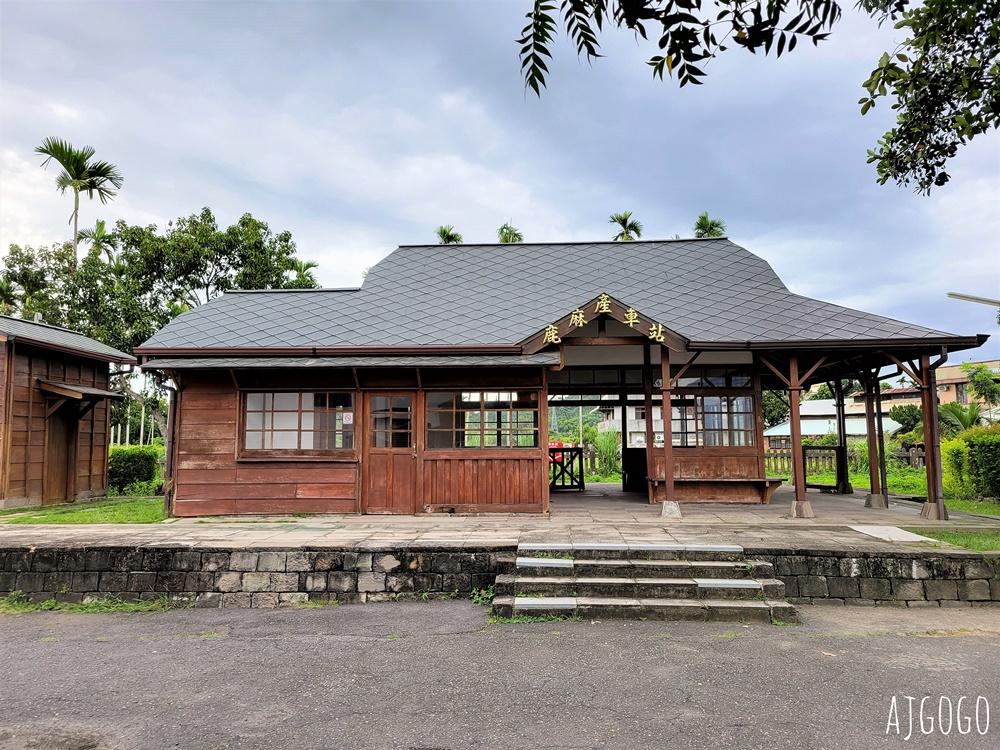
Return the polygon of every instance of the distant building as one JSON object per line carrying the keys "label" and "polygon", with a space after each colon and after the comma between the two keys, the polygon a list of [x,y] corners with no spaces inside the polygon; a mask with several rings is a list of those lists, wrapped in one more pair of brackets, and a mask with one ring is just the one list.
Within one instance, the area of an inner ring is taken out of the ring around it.
{"label": "distant building", "polygon": [[[837,432],[836,419],[836,406],[834,399],[808,400],[800,404],[802,437],[815,440]],[[859,403],[850,403],[845,405],[847,439],[860,439],[868,436],[863,400]],[[791,447],[791,428],[788,420],[765,430],[763,434],[766,448],[782,449]],[[885,416],[888,410],[887,402],[883,400],[883,430],[885,434],[890,434],[900,429],[901,425]]]}

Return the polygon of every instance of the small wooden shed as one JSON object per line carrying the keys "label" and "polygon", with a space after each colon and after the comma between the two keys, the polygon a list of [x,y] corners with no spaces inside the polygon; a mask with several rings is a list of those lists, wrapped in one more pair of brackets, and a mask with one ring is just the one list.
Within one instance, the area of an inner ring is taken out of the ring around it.
{"label": "small wooden shed", "polygon": [[106,494],[109,420],[108,400],[125,398],[122,394],[109,390],[109,363],[130,364],[136,362],[131,356],[71,330],[0,315],[0,508],[53,504]]}

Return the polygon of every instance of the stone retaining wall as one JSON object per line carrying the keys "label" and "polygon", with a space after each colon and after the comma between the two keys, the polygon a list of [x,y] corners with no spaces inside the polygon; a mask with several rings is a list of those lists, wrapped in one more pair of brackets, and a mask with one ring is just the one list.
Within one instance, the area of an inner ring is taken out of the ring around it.
{"label": "stone retaining wall", "polygon": [[439,548],[372,551],[325,550],[234,550],[177,548],[94,547],[88,548],[0,549],[0,597],[19,590],[31,601],[82,602],[111,594],[127,600],[150,599],[165,595],[201,607],[277,607],[312,600],[350,602],[379,601],[453,595],[468,597],[473,590],[491,587],[497,575],[499,550]]}
{"label": "stone retaining wall", "polygon": [[776,578],[785,582],[787,601],[797,604],[810,604],[917,607],[937,606],[960,607],[1000,605],[1000,556],[995,553],[908,551],[871,552],[774,549],[746,549],[747,558],[773,563]]}

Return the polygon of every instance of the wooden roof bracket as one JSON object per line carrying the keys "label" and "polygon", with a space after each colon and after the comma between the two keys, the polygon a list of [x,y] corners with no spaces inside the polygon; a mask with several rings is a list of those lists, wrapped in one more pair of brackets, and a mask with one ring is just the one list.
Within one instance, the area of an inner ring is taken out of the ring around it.
{"label": "wooden roof bracket", "polygon": [[787,387],[791,388],[791,382],[783,373],[766,358],[758,353],[757,358],[773,372]]}
{"label": "wooden roof bracket", "polygon": [[922,387],[926,386],[924,379],[916,374],[920,370],[912,362],[907,366],[889,351],[881,350],[880,352],[893,361],[900,370],[904,372],[917,384]]}
{"label": "wooden roof bracket", "polygon": [[695,352],[693,357],[679,369],[677,375],[669,378],[670,385],[671,389],[675,388],[680,379],[692,365],[693,365],[703,352],[701,349]]}
{"label": "wooden roof bracket", "polygon": [[54,402],[48,409],[45,414],[45,419],[48,419],[66,403],[70,399],[66,397],[61,397],[54,401]]}

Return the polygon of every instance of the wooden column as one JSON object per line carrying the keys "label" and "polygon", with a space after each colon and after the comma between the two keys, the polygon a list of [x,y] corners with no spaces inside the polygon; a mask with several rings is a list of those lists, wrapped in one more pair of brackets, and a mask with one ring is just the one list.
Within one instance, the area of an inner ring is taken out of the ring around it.
{"label": "wooden column", "polygon": [[[645,419],[645,451],[647,470],[647,479],[655,479],[655,461],[653,453],[653,447],[654,439],[652,413],[652,387],[653,379],[652,374],[650,346],[643,344],[643,375]],[[655,502],[655,485],[651,482],[647,482],[649,490],[649,503]],[[623,447],[625,443],[625,426],[627,422],[626,415],[623,415]]]}
{"label": "wooden column", "polygon": [[947,510],[943,501],[942,478],[940,450],[940,433],[938,420],[935,370],[931,368],[929,355],[922,355],[920,359],[921,395],[924,435],[924,445],[928,495],[920,513],[921,518],[932,520],[948,520]]}
{"label": "wooden column", "polygon": [[[622,491],[625,492],[628,485],[628,477],[626,473],[624,456],[627,445],[627,438],[625,432],[625,417],[627,410],[628,398],[624,383],[624,373],[621,378],[623,378],[622,389],[619,395],[619,405],[621,417],[622,433]],[[614,406],[612,406],[612,422],[614,413]]]}
{"label": "wooden column", "polygon": [[800,397],[802,388],[799,371],[799,363],[797,354],[792,354],[789,359],[789,386],[790,426],[793,476],[795,495],[791,508],[791,518],[810,518],[814,517],[810,502],[806,498],[806,478],[805,463],[802,440],[800,410]]}
{"label": "wooden column", "polygon": [[675,502],[674,463],[672,432],[672,417],[671,400],[672,388],[669,349],[661,346],[661,359],[662,373],[661,377],[662,397],[662,405],[661,409],[663,426],[664,446],[664,502]]}
{"label": "wooden column", "polygon": [[550,476],[551,470],[549,460],[549,451],[548,447],[549,433],[548,376],[548,370],[542,370],[542,388],[539,394],[539,440],[542,456],[541,486],[540,490],[542,513],[549,513],[550,507]]}
{"label": "wooden column", "polygon": [[887,473],[882,407],[881,386],[877,370],[873,376],[873,389],[875,401],[876,431],[877,437],[879,482],[883,499],[888,508],[888,496]]}
{"label": "wooden column", "polygon": [[864,391],[866,426],[866,441],[868,452],[868,465],[870,481],[870,488],[866,500],[865,507],[876,508],[887,508],[886,496],[882,493],[878,460],[879,454],[877,436],[875,395],[872,388],[878,387],[876,378],[871,373],[866,371],[863,375],[862,380]]}
{"label": "wooden column", "polygon": [[843,381],[838,378],[833,383],[832,389],[835,401],[836,417],[839,450],[838,454],[836,484],[838,494],[849,494],[853,492],[849,477],[847,451],[847,435],[845,405],[845,397],[843,385]]}

